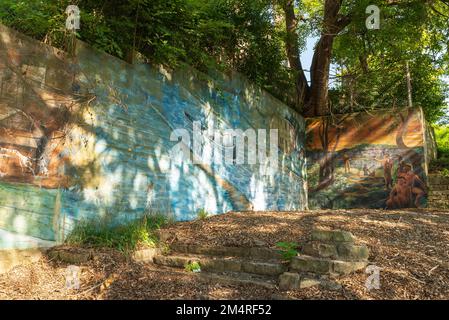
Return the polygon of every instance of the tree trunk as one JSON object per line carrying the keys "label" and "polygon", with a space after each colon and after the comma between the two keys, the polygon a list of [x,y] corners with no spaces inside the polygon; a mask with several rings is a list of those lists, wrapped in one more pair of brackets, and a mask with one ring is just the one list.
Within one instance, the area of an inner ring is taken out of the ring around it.
{"label": "tree trunk", "polygon": [[308,102],[306,115],[313,116],[320,116],[329,114],[328,91],[329,74],[331,58],[331,52],[334,36],[328,35],[322,35],[317,44],[312,62],[311,73],[311,83],[312,83],[310,95],[310,99]]}
{"label": "tree trunk", "polygon": [[332,49],[334,38],[348,25],[350,21],[350,17],[340,15],[339,11],[343,0],[325,0],[324,7],[324,15],[321,36],[316,46],[312,62],[311,73],[311,83],[310,98],[308,102],[306,115],[311,116],[320,116],[329,114],[328,88],[330,64],[331,64]]}
{"label": "tree trunk", "polygon": [[345,16],[338,14],[343,0],[325,0],[324,7],[324,15],[321,36],[315,48],[311,69],[311,84],[309,85],[300,61],[298,45],[298,36],[297,31],[298,19],[295,14],[294,9],[295,0],[279,0],[285,13],[286,33],[287,31],[286,46],[287,56],[290,67],[295,72],[296,107],[300,113],[306,116],[319,116],[329,114],[328,90],[329,72],[331,61],[332,47],[335,36],[345,28],[349,24],[350,20],[349,16]]}
{"label": "tree trunk", "polygon": [[283,0],[283,9],[285,14],[286,32],[287,33],[286,40],[286,52],[290,68],[294,71],[295,83],[295,106],[298,112],[302,113],[306,102],[309,98],[309,86],[303,69],[301,64],[298,43],[299,41],[297,32],[298,20],[294,11],[294,0]]}

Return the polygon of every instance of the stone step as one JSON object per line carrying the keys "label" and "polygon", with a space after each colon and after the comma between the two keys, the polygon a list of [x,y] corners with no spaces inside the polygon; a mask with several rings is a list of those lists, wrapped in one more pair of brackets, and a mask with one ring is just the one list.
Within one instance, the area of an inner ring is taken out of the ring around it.
{"label": "stone step", "polygon": [[277,286],[277,277],[256,275],[247,273],[237,272],[228,272],[220,273],[206,272],[202,272],[197,275],[201,279],[211,283],[218,283],[226,285],[233,284],[249,284],[258,286],[263,287],[269,289],[275,289]]}
{"label": "stone step", "polygon": [[315,286],[319,286],[324,289],[334,291],[342,290],[342,286],[338,282],[331,280],[324,276],[320,276],[314,275],[310,276],[296,273],[288,272],[284,272],[279,278],[279,290],[303,289]]}
{"label": "stone step", "polygon": [[259,247],[236,247],[214,246],[204,246],[188,244],[174,243],[170,245],[171,252],[177,253],[188,254],[213,256],[226,257],[236,257],[247,258],[257,260],[271,260],[275,261],[277,260],[282,261],[282,256],[279,250],[269,248]]}
{"label": "stone step", "polygon": [[313,241],[328,242],[347,242],[352,243],[356,240],[352,233],[346,231],[336,230],[330,230],[332,231],[324,230],[313,230],[311,234],[311,240]]}
{"label": "stone step", "polygon": [[231,257],[213,257],[202,255],[189,255],[185,254],[183,255],[158,255],[154,256],[153,261],[155,264],[160,265],[178,268],[185,268],[186,265],[193,262],[198,262],[201,268],[201,271],[214,272],[241,272],[260,275],[273,276],[277,276],[281,274],[286,270],[286,266],[279,262],[250,260]]}
{"label": "stone step", "polygon": [[351,243],[342,242],[340,243],[324,243],[316,241],[310,241],[302,246],[301,251],[304,255],[316,257],[327,258],[335,260],[352,261],[366,261],[369,256],[369,251],[366,245],[355,245]]}
{"label": "stone step", "polygon": [[[192,276],[197,277],[202,280],[209,283],[218,283],[226,285],[233,284],[249,284],[258,286],[270,289],[276,289],[278,281],[278,276],[259,275],[242,272],[210,272],[202,271],[198,273],[190,273]],[[165,266],[159,265],[154,267],[153,271],[165,273],[167,272],[185,274],[185,271],[175,267]]]}
{"label": "stone step", "polygon": [[366,267],[368,263],[367,261],[348,261],[336,260],[320,258],[304,255],[298,255],[291,260],[290,267],[290,271],[311,273],[320,274],[345,275],[362,269]]}

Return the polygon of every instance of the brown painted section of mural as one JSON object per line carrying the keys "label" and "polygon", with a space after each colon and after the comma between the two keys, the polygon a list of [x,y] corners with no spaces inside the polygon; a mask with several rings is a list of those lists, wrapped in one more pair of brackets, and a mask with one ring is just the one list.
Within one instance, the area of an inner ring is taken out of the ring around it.
{"label": "brown painted section of mural", "polygon": [[416,207],[425,205],[425,196],[427,192],[425,183],[426,179],[423,122],[423,117],[420,109],[403,109],[398,111],[350,114],[331,117],[312,118],[307,120],[307,140],[309,187],[309,207],[314,208],[345,208],[358,207],[391,208]]}
{"label": "brown painted section of mural", "polygon": [[54,188],[70,185],[69,180],[64,174],[64,164],[68,159],[60,154],[66,139],[65,132],[77,100],[71,92],[72,76],[67,70],[68,61],[61,53],[42,45],[30,49],[21,42],[23,36],[16,34],[17,38],[12,39],[8,32],[0,32],[0,52],[2,56],[0,60],[0,174],[2,181],[28,183],[47,188]]}
{"label": "brown painted section of mural", "polygon": [[[320,138],[322,134],[323,126],[331,124],[327,129],[326,133],[329,138],[329,144],[338,151],[346,148],[350,148],[356,145],[362,144],[393,145],[410,147],[419,147],[423,145],[422,125],[419,113],[412,110],[393,113],[376,113],[371,115],[367,113],[352,114],[341,116],[321,118],[312,118],[308,120],[307,133],[319,133],[310,135],[307,146],[308,149],[322,149],[322,144]],[[397,142],[398,137],[403,141],[398,145]],[[407,124],[403,126],[404,120],[407,120]],[[403,128],[407,132],[402,132]]]}

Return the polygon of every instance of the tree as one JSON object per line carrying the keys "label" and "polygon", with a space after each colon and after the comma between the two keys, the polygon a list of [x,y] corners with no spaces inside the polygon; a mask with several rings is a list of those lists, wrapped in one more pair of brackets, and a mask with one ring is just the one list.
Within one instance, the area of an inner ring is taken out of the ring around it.
{"label": "tree", "polygon": [[[64,30],[65,9],[68,4],[77,4],[81,10],[81,28],[76,36],[99,49],[127,60],[136,49],[151,63],[160,63],[175,67],[180,63],[187,63],[203,71],[213,68],[223,71],[235,69],[305,115],[312,116],[368,110],[379,108],[403,107],[407,105],[405,65],[409,64],[412,81],[414,105],[422,106],[428,121],[435,122],[442,116],[446,107],[447,86],[441,79],[449,74],[448,36],[449,0],[443,0],[82,0],[26,0],[1,0],[0,5],[0,21],[38,39],[57,47],[66,48],[66,34]],[[311,66],[302,66],[299,57],[308,36],[318,37]],[[377,5],[381,10],[380,30],[367,30],[365,23],[367,5]],[[336,66],[338,72],[330,74],[331,65]],[[305,69],[310,69],[310,82],[306,78]],[[329,90],[330,79],[333,84]]]}
{"label": "tree", "polygon": [[[413,95],[416,104],[423,107],[429,120],[434,121],[441,116],[445,106],[446,88],[440,77],[448,74],[447,64],[448,58],[447,42],[448,30],[449,2],[432,0],[424,1],[394,1],[390,0],[378,1],[356,1],[344,0],[306,1],[280,0],[280,5],[284,9],[287,38],[287,53],[289,64],[296,76],[295,84],[298,110],[308,116],[314,116],[383,107],[406,106],[406,94],[404,77],[406,61],[410,62],[414,90]],[[304,29],[308,30],[307,24],[311,25],[315,35],[320,36],[315,48],[310,73],[310,85],[305,80],[304,70],[299,61],[299,54],[293,47],[298,41]],[[365,9],[369,4],[377,4],[382,11],[381,30],[368,31],[365,25],[366,16]],[[340,71],[336,76],[340,83],[329,93],[329,70],[331,62],[335,63]]]}

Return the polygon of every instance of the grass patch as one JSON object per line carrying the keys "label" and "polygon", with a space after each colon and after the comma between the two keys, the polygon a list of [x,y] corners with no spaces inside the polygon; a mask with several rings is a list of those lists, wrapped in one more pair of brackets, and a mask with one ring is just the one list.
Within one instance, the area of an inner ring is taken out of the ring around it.
{"label": "grass patch", "polygon": [[155,231],[172,222],[172,221],[162,214],[153,215],[147,215],[140,219],[116,226],[112,226],[106,223],[99,221],[83,221],[77,224],[65,241],[67,244],[82,245],[113,248],[125,253],[131,252],[140,247],[154,247],[158,245],[158,238]]}
{"label": "grass patch", "polygon": [[206,219],[209,215],[209,213],[203,208],[199,210],[198,210],[197,214],[197,218],[198,220],[202,220]]}
{"label": "grass patch", "polygon": [[190,272],[201,272],[201,267],[199,263],[200,262],[195,261],[194,262],[186,263],[184,267],[185,271]]}

